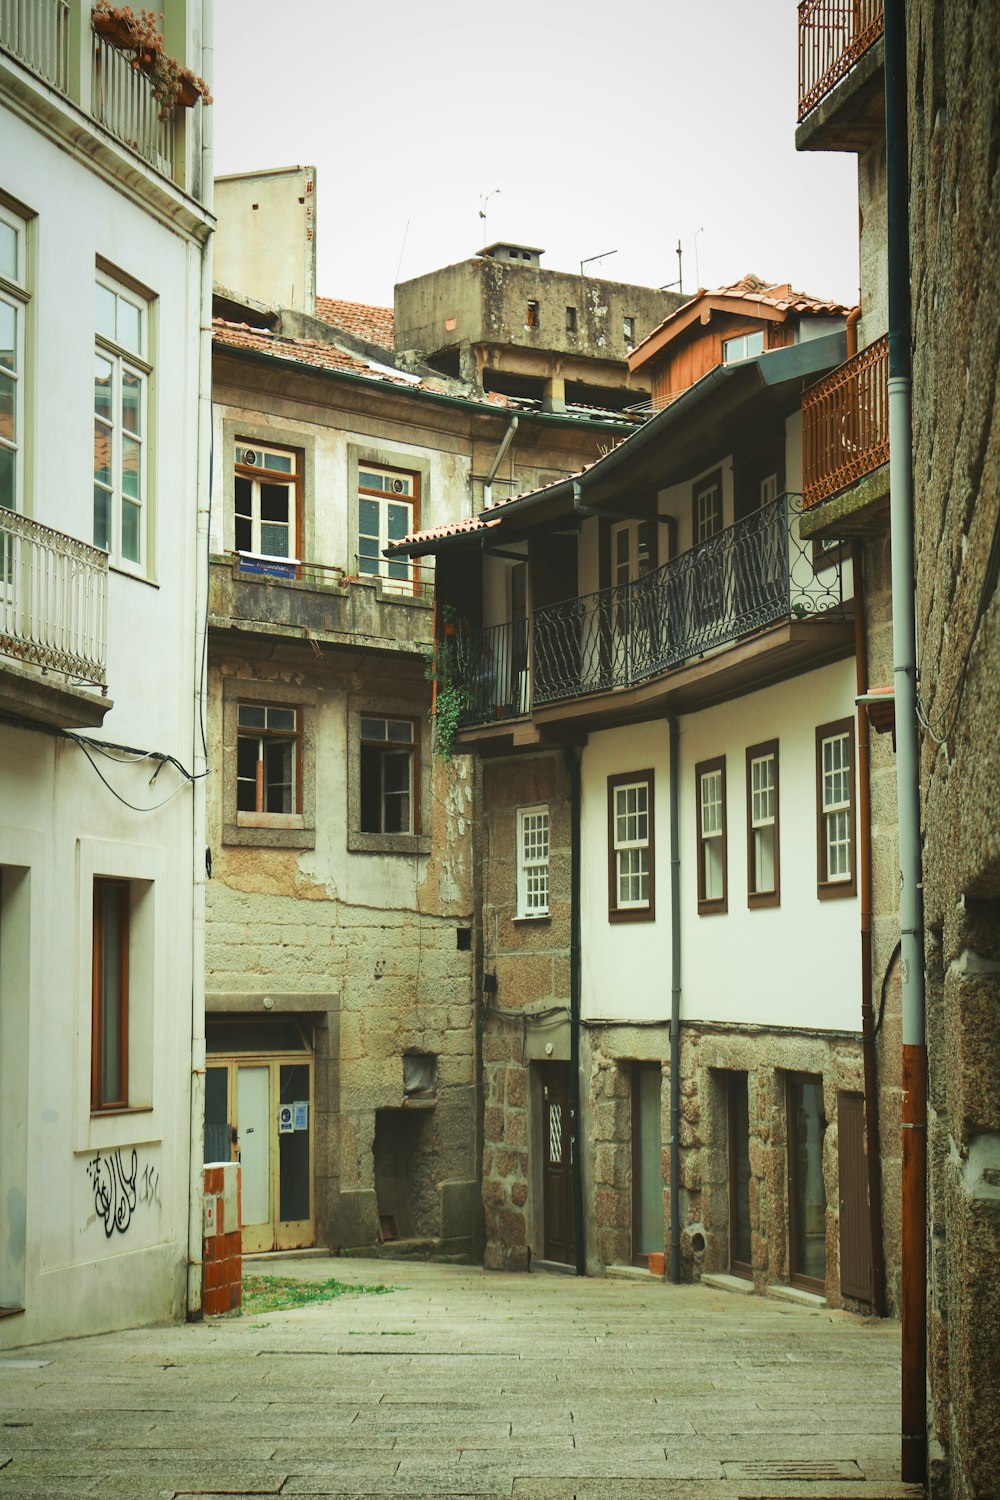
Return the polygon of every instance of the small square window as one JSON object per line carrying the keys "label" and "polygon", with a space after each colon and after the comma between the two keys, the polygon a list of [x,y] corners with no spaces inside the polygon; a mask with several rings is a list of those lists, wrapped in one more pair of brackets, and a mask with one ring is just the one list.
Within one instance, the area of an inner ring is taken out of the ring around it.
{"label": "small square window", "polygon": [[625,316],[623,320],[623,330],[625,343],[631,346],[634,345],[635,340],[636,320],[634,316]]}
{"label": "small square window", "polygon": [[130,904],[130,883],[124,880],[95,878],[93,895],[93,957],[91,1075],[91,1110],[95,1112],[107,1109],[126,1108],[129,1102],[128,1053]]}
{"label": "small square window", "polygon": [[529,300],[527,304],[526,321],[526,327],[530,329],[537,329],[540,325],[540,308],[538,300]]}
{"label": "small square window", "polygon": [[578,322],[577,317],[577,310],[575,306],[566,306],[566,332],[574,335],[577,331]]}

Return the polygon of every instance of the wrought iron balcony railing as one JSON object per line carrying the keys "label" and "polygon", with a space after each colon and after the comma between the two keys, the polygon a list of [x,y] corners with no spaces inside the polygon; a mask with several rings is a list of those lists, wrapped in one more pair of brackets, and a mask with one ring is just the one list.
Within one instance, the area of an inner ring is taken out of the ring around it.
{"label": "wrought iron balcony railing", "polygon": [[863,350],[802,393],[803,484],[804,505],[806,510],[841,490],[889,460],[888,397],[888,340],[885,336]]}
{"label": "wrought iron balcony railing", "polygon": [[799,73],[798,84],[798,116],[799,122],[846,76],[883,31],[883,0],[800,0],[798,12]]}
{"label": "wrought iron balcony railing", "polygon": [[68,91],[69,72],[70,0],[0,0],[0,44],[11,52],[29,69],[64,94]]}
{"label": "wrought iron balcony railing", "polygon": [[632,582],[538,609],[531,618],[530,666],[526,622],[502,625],[457,637],[451,651],[449,682],[459,687],[464,698],[460,724],[471,725],[527,714],[532,706],[638,685],[781,619],[844,616],[843,583],[840,562],[815,563],[812,543],[799,538],[797,521],[803,505],[798,494],[785,494],[656,570]]}
{"label": "wrought iron balcony railing", "polygon": [[43,668],[61,671],[78,680],[106,688],[108,557],[104,552],[9,510],[0,509],[0,653]]}

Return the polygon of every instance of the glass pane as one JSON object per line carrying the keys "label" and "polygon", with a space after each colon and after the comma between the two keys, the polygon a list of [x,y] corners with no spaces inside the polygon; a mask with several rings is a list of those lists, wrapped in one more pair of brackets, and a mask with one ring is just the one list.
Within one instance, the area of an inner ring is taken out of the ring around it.
{"label": "glass pane", "polygon": [[252,552],[252,525],[249,519],[237,516],[235,522],[234,542],[236,551],[248,553]]}
{"label": "glass pane", "polygon": [[294,462],[291,454],[280,453],[273,450],[265,450],[260,455],[262,466],[269,470],[292,473],[294,469]]}
{"label": "glass pane", "polygon": [[110,551],[110,508],[111,496],[109,491],[95,484],[94,491],[94,546],[105,551]]}
{"label": "glass pane", "polygon": [[231,1158],[231,1125],[228,1119],[228,1067],[209,1066],[206,1070],[205,1093],[205,1163],[228,1162]]}
{"label": "glass pane", "polygon": [[373,833],[381,833],[381,792],[380,775],[381,751],[375,746],[361,745],[360,827],[362,832]]}
{"label": "glass pane", "polygon": [[140,434],[141,412],[141,377],[128,369],[124,369],[122,379],[122,424],[125,430],[136,434]]}
{"label": "glass pane", "polygon": [[13,306],[4,301],[0,300],[0,368],[15,369],[16,325],[16,312]]}
{"label": "glass pane", "polygon": [[310,1174],[310,1141],[311,1119],[310,1096],[310,1069],[306,1064],[281,1064],[280,1069],[280,1103],[292,1107],[294,1130],[279,1134],[279,1219],[283,1222],[301,1222],[310,1218],[311,1185]]}
{"label": "glass pane", "polygon": [[261,551],[263,555],[278,558],[285,558],[289,556],[289,532],[288,527],[271,523],[261,524]]}
{"label": "glass pane", "polygon": [[408,833],[410,829],[410,801],[409,794],[387,796],[385,804],[385,833]]}
{"label": "glass pane", "polygon": [[363,537],[359,537],[359,558],[364,561],[373,562],[377,565],[380,555],[378,538]]}
{"label": "glass pane", "polygon": [[[359,470],[359,485],[364,488],[368,489],[381,490],[383,487],[383,477],[370,471],[364,470]],[[362,501],[361,504],[370,504],[373,502],[368,502]]]}
{"label": "glass pane", "polygon": [[395,504],[388,504],[388,541],[397,541],[408,535],[411,528],[411,507],[407,505]]}
{"label": "glass pane", "polygon": [[271,707],[266,710],[266,720],[269,729],[277,731],[294,731],[295,727],[296,711],[292,709]]}
{"label": "glass pane", "polygon": [[635,1104],[638,1115],[635,1143],[638,1160],[634,1164],[635,1179],[638,1189],[637,1197],[638,1243],[633,1249],[642,1254],[663,1250],[664,1238],[662,1146],[661,1133],[661,1074],[658,1066],[640,1066],[638,1070]]}
{"label": "glass pane", "polygon": [[111,430],[107,425],[95,420],[94,427],[94,479],[106,486],[111,486]]}
{"label": "glass pane", "polygon": [[270,813],[289,814],[295,812],[294,765],[295,742],[291,740],[264,740],[265,781],[265,810]]}
{"label": "glass pane", "polygon": [[359,503],[359,535],[378,538],[380,533],[379,520],[379,504],[371,500],[360,498]]}
{"label": "glass pane", "polygon": [[250,518],[252,514],[252,484],[250,480],[237,476],[235,480],[235,512],[238,517]]}
{"label": "glass pane", "polygon": [[141,446],[134,438],[124,437],[122,443],[122,493],[134,500],[139,500],[141,493]]}
{"label": "glass pane", "polygon": [[262,521],[279,522],[287,526],[290,516],[290,490],[286,485],[262,483],[260,487],[260,512]]}
{"label": "glass pane", "polygon": [[112,415],[112,393],[113,367],[111,362],[98,355],[95,360],[95,387],[94,406],[95,414],[110,420]]}
{"label": "glass pane", "polygon": [[788,1084],[790,1170],[793,1186],[793,1242],[794,1248],[793,1273],[823,1281],[825,1277],[826,1203],[822,1166],[823,1128],[822,1082],[817,1078],[792,1076]]}
{"label": "glass pane", "polygon": [[116,333],[116,297],[109,289],[98,283],[96,287],[96,326],[98,333],[109,339],[115,339]]}
{"label": "glass pane", "polygon": [[759,331],[746,335],[746,353],[748,357],[754,356],[763,352],[764,348],[764,338],[763,331]]}
{"label": "glass pane", "polygon": [[17,233],[13,227],[5,222],[0,222],[0,273],[11,280],[18,281],[18,238]]}
{"label": "glass pane", "polygon": [[16,441],[16,381],[0,369],[0,439],[12,443]]}
{"label": "glass pane", "polygon": [[117,299],[117,337],[120,344],[133,353],[141,353],[141,315],[139,309],[120,295]]}
{"label": "glass pane", "polygon": [[387,721],[379,718],[370,718],[362,717],[361,722],[361,735],[364,740],[385,740],[387,736]]}
{"label": "glass pane", "polygon": [[410,752],[393,752],[385,754],[384,761],[384,786],[387,794],[408,791],[410,782]]}
{"label": "glass pane", "polygon": [[0,446],[0,506],[9,509],[14,509],[16,501],[15,485],[16,463],[16,454],[11,450]]}
{"label": "glass pane", "polygon": [[141,559],[140,546],[140,507],[125,499],[122,506],[122,555],[128,560],[135,563],[139,563]]}
{"label": "glass pane", "polygon": [[412,742],[413,736],[413,725],[408,721],[386,720],[388,740],[408,744]]}
{"label": "glass pane", "polygon": [[242,726],[247,726],[259,728],[263,728],[266,722],[266,710],[262,705],[240,704],[238,708],[238,723]]}

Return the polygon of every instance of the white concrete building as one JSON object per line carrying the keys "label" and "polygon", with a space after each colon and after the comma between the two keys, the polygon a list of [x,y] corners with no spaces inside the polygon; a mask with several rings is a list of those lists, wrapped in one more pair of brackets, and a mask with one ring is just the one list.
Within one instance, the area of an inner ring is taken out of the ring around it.
{"label": "white concrete building", "polygon": [[[16,0],[0,9],[0,677],[0,1347],[184,1316],[200,1308],[202,1001],[198,866],[203,862],[204,762],[200,706],[207,581],[208,351],[201,333],[210,285],[209,118],[201,101],[188,110],[158,94],[156,77],[133,67],[127,26],[92,28],[90,0]],[[210,71],[207,7],[198,0],[166,0],[162,47],[198,76]]]}

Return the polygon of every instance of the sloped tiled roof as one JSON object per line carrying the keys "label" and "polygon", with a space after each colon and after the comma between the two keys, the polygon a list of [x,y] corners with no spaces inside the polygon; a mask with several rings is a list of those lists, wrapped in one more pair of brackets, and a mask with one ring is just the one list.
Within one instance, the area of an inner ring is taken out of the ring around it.
{"label": "sloped tiled roof", "polygon": [[308,339],[298,339],[278,336],[265,329],[255,329],[246,324],[233,324],[217,317],[213,321],[213,340],[215,344],[232,348],[245,349],[317,368],[359,375],[391,384],[412,387],[418,384],[412,376],[375,366],[361,357],[350,354],[331,345]]}
{"label": "sloped tiled roof", "polygon": [[316,313],[317,317],[367,342],[389,351],[394,350],[394,310],[390,307],[382,307],[333,298],[316,296]]}

